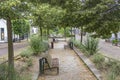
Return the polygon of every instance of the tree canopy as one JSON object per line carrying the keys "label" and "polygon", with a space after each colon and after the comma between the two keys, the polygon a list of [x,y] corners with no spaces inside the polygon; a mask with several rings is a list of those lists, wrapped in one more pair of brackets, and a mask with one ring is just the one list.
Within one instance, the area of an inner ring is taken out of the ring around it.
{"label": "tree canopy", "polygon": [[[120,1],[118,0],[1,0],[0,3],[0,18],[7,20],[8,36],[8,42],[9,50],[8,48],[9,54],[9,65],[11,65],[11,63],[14,67],[14,62],[13,58],[14,56],[13,52],[12,37],[12,30],[11,20],[21,19],[26,18],[28,18],[34,22],[32,23],[40,28],[41,35],[42,33],[42,29],[52,29],[58,27],[64,26],[65,27],[81,27],[82,30],[83,28],[86,32],[93,33],[97,37],[106,37],[114,33],[116,34],[120,29],[119,23],[120,19]],[[15,21],[15,23],[16,25],[21,24],[22,21]],[[18,33],[16,29],[15,27],[15,32]],[[25,21],[23,21],[23,24],[25,24]],[[21,28],[23,26],[22,24]],[[16,27],[18,27],[17,25]],[[21,33],[20,31],[19,33]]]}

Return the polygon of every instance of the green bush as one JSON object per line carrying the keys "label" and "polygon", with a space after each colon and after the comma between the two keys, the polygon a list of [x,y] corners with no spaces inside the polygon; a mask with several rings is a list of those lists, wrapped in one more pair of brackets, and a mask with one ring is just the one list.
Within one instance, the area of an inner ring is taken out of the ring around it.
{"label": "green bush", "polygon": [[120,75],[120,63],[116,63],[116,65],[113,65],[111,69],[111,71],[115,73],[117,76]]}
{"label": "green bush", "polygon": [[112,40],[112,44],[117,44],[119,41],[115,39],[116,40]]}
{"label": "green bush", "polygon": [[82,43],[79,43],[81,42],[73,39],[70,39],[69,42],[73,42],[74,46],[78,48],[84,53],[86,51]]}
{"label": "green bush", "polygon": [[49,45],[48,42],[43,41],[43,45],[42,43],[43,47],[42,52],[44,52],[48,50],[49,49]]}
{"label": "green bush", "polygon": [[0,67],[0,80],[7,80],[8,70],[8,66],[6,65],[1,64]]}
{"label": "green bush", "polygon": [[41,40],[39,36],[35,35],[31,37],[30,40],[30,46],[34,53],[34,55],[38,55],[38,53],[40,53],[44,51],[48,50],[48,46],[49,48],[48,43],[45,42]]}
{"label": "green bush", "polygon": [[105,60],[104,56],[100,54],[94,54],[93,57],[93,61],[98,68],[102,68],[102,66]]}
{"label": "green bush", "polygon": [[33,51],[29,48],[25,50],[23,50],[20,54],[20,56],[23,57],[29,58],[33,53]]}
{"label": "green bush", "polygon": [[86,51],[87,55],[92,55],[98,52],[99,48],[98,50],[98,43],[99,43],[98,39],[93,38],[88,36],[83,45]]}
{"label": "green bush", "polygon": [[109,72],[108,70],[108,80],[117,80],[119,79],[115,79],[119,77],[120,73],[120,62],[116,62],[116,60],[113,65],[112,63],[112,67],[111,65]]}
{"label": "green bush", "polygon": [[40,43],[41,41],[39,37],[35,35],[31,37],[30,40],[30,46],[34,53],[34,54],[38,54],[39,51],[40,53],[40,47],[41,49]]}

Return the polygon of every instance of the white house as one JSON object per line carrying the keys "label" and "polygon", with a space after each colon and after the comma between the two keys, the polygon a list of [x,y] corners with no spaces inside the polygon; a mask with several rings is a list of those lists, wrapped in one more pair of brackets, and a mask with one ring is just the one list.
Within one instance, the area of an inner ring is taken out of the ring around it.
{"label": "white house", "polygon": [[7,29],[6,20],[2,19],[0,19],[0,42],[7,42]]}
{"label": "white house", "polygon": [[[7,25],[6,20],[2,19],[0,19],[0,43],[3,42],[7,42]],[[39,29],[35,27],[31,27],[30,30],[30,35],[35,34],[37,34],[38,30]],[[13,39],[16,38],[18,39],[19,38],[18,35],[14,35],[14,32],[13,34]]]}

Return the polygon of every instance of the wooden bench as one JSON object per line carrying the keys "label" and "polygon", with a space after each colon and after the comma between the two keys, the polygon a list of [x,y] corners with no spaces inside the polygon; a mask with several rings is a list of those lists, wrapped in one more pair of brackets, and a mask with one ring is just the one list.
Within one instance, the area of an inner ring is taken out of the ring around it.
{"label": "wooden bench", "polygon": [[57,74],[59,74],[59,59],[57,58],[53,58],[52,61],[52,67],[50,68],[56,68],[57,70]]}
{"label": "wooden bench", "polygon": [[49,67],[44,70],[50,69],[51,71],[51,69],[56,68],[57,70],[57,74],[59,74],[59,59],[57,58],[52,58],[50,54],[48,53],[44,56],[45,60],[45,61],[47,65]]}
{"label": "wooden bench", "polygon": [[70,47],[68,45],[64,45],[64,49],[66,49]]}

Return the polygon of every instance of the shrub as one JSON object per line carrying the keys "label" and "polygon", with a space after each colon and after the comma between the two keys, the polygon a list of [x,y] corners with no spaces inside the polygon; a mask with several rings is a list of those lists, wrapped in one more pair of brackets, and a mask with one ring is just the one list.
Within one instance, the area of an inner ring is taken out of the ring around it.
{"label": "shrub", "polygon": [[41,41],[41,39],[39,38],[40,37],[35,35],[31,37],[30,42],[30,46],[34,53],[34,55],[39,55],[37,54],[47,50],[48,48],[48,43]]}
{"label": "shrub", "polygon": [[98,39],[93,38],[88,36],[84,43],[84,45],[83,45],[85,49],[87,54],[90,55],[92,55],[98,52],[99,48],[98,50],[98,41],[99,43]]}
{"label": "shrub", "polygon": [[82,43],[79,43],[81,42],[73,39],[71,39],[70,38],[69,43],[70,41],[73,42],[74,46],[78,48],[84,53],[86,51]]}
{"label": "shrub", "polygon": [[103,63],[105,60],[104,56],[100,54],[94,54],[93,57],[93,61],[96,65],[98,68],[102,68]]}
{"label": "shrub", "polygon": [[41,50],[39,50],[41,46],[40,45],[41,40],[40,39],[38,36],[35,35],[31,37],[30,40],[30,46],[34,53],[35,54],[39,54],[37,53]]}
{"label": "shrub", "polygon": [[118,78],[120,74],[120,62],[114,62],[116,63],[111,65],[113,66],[111,66],[109,71],[107,72],[109,73],[108,76],[108,80],[116,80],[116,78]]}
{"label": "shrub", "polygon": [[112,39],[112,44],[116,44],[120,41],[115,39],[113,41]]}
{"label": "shrub", "polygon": [[111,71],[115,73],[117,76],[120,75],[120,63],[116,63],[116,65],[113,65],[111,69]]}
{"label": "shrub", "polygon": [[[1,64],[0,67],[0,80],[8,80],[8,66],[5,64]],[[10,73],[14,75],[13,78],[13,80],[29,80],[31,79],[25,76],[27,75],[22,76],[24,75],[20,75],[20,73],[19,73],[15,70],[14,69],[14,73]],[[12,69],[11,68],[11,70],[12,70]]]}
{"label": "shrub", "polygon": [[8,70],[8,66],[7,65],[1,64],[0,67],[0,80],[7,80]]}
{"label": "shrub", "polygon": [[42,48],[41,52],[44,52],[48,50],[49,49],[49,45],[48,42],[43,41],[42,43],[43,49]]}
{"label": "shrub", "polygon": [[27,49],[22,51],[20,54],[21,57],[29,58],[33,53],[33,51],[29,48]]}

